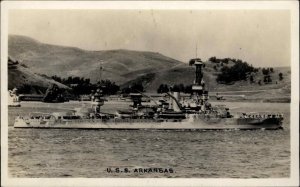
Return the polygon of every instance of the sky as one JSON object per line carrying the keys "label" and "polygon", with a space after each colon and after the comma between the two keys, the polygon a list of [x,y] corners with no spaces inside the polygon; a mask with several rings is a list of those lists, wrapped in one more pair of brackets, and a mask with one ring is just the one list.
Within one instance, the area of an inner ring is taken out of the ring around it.
{"label": "sky", "polygon": [[290,66],[291,55],[290,14],[289,10],[10,10],[9,14],[8,33],[31,37],[41,42],[51,44],[76,47],[88,50],[100,50],[123,49],[158,52],[165,55],[183,62],[188,62],[190,58],[198,57],[205,60],[212,56],[219,58],[225,58],[227,57],[241,59],[258,67],[263,67]]}

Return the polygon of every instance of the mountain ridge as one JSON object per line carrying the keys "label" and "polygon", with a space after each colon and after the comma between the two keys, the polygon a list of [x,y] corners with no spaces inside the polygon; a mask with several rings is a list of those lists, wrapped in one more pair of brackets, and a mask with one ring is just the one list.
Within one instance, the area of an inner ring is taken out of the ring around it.
{"label": "mountain ridge", "polygon": [[28,37],[23,38],[21,35],[9,35],[9,56],[20,61],[27,66],[31,68],[35,72],[48,75],[48,76],[57,75],[62,77],[71,76],[77,76],[90,78],[93,83],[99,79],[99,71],[100,65],[103,67],[102,72],[102,77],[105,77],[119,84],[122,84],[128,81],[123,75],[127,74],[133,71],[142,71],[151,68],[158,70],[167,68],[183,63],[179,61],[156,52],[136,51],[124,49],[119,50],[89,51],[74,47],[64,47],[42,43]]}
{"label": "mountain ridge", "polygon": [[[187,64],[157,52],[141,51],[135,51],[126,49],[100,50],[91,51],[74,47],[62,46],[42,43],[29,37],[18,35],[9,35],[8,55],[19,61],[27,66],[34,72],[40,74],[44,74],[50,77],[54,75],[64,78],[71,76],[77,76],[91,79],[91,83],[99,80],[108,79],[123,87],[129,86],[134,83],[142,83],[146,89],[146,91],[155,92],[161,83],[170,85],[179,84],[189,85],[193,83],[194,79],[195,69]],[[218,67],[218,71],[214,70],[215,63],[207,61],[204,69],[204,77],[206,84],[210,91],[245,90],[258,88],[258,84],[250,84],[249,81],[239,81],[231,85],[224,85],[216,82],[216,78],[222,67]],[[278,68],[274,68],[273,80],[279,82],[274,85],[261,85],[260,88],[280,89],[282,87],[290,87],[290,68]],[[286,78],[282,81],[278,81],[278,72],[281,70]],[[255,81],[262,80],[261,70],[255,77]],[[233,66],[232,61],[227,66]],[[103,71],[99,71],[101,65]]]}

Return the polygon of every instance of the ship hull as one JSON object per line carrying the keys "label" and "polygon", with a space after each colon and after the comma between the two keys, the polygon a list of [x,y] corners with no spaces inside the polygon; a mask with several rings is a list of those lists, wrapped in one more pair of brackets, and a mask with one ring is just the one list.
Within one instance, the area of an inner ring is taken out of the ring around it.
{"label": "ship hull", "polygon": [[191,122],[190,121],[174,122],[147,122],[141,120],[140,122],[129,122],[131,121],[123,122],[104,122],[100,120],[76,121],[52,122],[48,122],[42,123],[38,121],[33,121],[27,122],[24,120],[19,120],[15,122],[14,127],[17,128],[37,128],[60,129],[104,129],[127,130],[138,130],[142,129],[165,130],[229,130],[233,129],[248,130],[263,129],[270,130],[274,130],[282,128],[280,121],[272,120],[264,120],[259,122],[255,122],[247,120],[242,121],[238,119],[222,119],[224,120],[212,121],[199,120]]}

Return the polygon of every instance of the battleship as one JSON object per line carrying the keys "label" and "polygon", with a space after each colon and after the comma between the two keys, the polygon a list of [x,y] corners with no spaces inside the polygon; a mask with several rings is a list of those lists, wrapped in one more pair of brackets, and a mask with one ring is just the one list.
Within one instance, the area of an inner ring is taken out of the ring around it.
{"label": "battleship", "polygon": [[[40,113],[32,113],[26,116],[17,116],[14,123],[14,128],[40,128],[73,129],[105,129],[128,130],[153,129],[162,130],[245,130],[264,129],[269,130],[282,129],[283,114],[269,113],[243,113],[234,115],[230,113],[229,108],[223,105],[219,105],[213,106],[209,101],[208,91],[206,89],[202,71],[204,63],[200,58],[195,58],[190,60],[189,64],[195,66],[195,78],[189,98],[185,99],[180,98],[180,92],[166,93],[167,99],[162,99],[157,101],[146,95],[139,92],[130,94],[133,103],[128,110],[119,110],[114,113],[104,113],[101,109],[105,102],[101,89],[98,89],[91,93],[91,101],[89,101],[89,107],[76,108],[69,112],[58,112],[42,114]],[[142,97],[149,97],[155,105],[142,105]]]}

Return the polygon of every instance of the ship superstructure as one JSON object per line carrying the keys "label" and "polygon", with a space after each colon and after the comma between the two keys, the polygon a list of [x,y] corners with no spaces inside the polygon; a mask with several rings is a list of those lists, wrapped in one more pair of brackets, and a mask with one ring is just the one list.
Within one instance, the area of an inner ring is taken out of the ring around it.
{"label": "ship superstructure", "polygon": [[195,80],[192,86],[192,92],[189,99],[182,101],[179,92],[166,93],[170,100],[164,100],[154,101],[155,105],[147,106],[142,105],[141,99],[144,93],[131,93],[130,96],[133,102],[127,110],[119,110],[112,114],[102,112],[100,107],[104,105],[104,101],[101,89],[98,89],[91,94],[90,107],[84,107],[75,109],[72,113],[55,113],[39,115],[18,116],[15,121],[14,127],[19,128],[69,128],[92,129],[159,129],[164,130],[168,129],[173,130],[211,130],[234,129],[278,129],[282,128],[283,114],[252,114],[232,115],[226,106],[212,106],[208,101],[208,92],[205,88],[205,82],[203,78],[203,70],[204,63],[198,58],[190,60],[190,65],[195,66]]}

